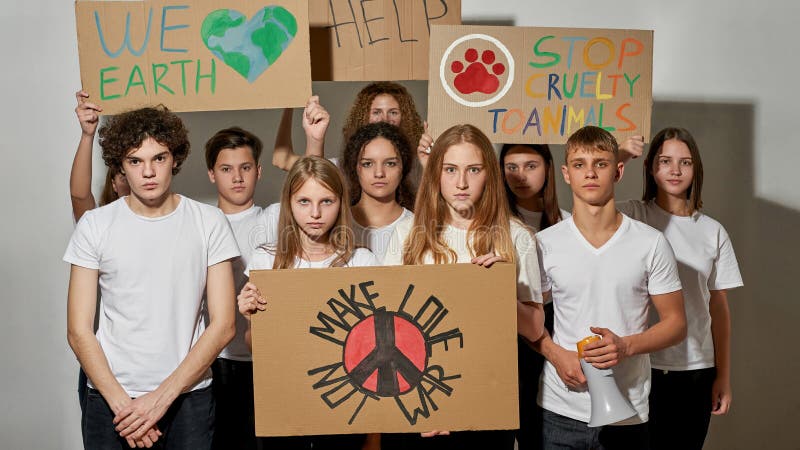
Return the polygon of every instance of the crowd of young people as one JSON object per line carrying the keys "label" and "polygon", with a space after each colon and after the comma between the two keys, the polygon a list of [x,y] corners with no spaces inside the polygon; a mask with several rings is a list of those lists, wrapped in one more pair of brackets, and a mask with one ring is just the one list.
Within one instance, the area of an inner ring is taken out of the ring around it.
{"label": "crowd of young people", "polygon": [[[385,448],[460,448],[519,449],[592,448],[702,448],[711,414],[725,414],[730,406],[730,321],[725,290],[743,285],[729,237],[719,223],[700,212],[703,171],[697,144],[686,129],[665,128],[653,138],[644,164],[645,192],[642,201],[615,202],[614,187],[624,174],[625,160],[643,155],[644,140],[636,136],[620,144],[604,129],[587,125],[569,137],[561,172],[572,193],[572,212],[560,209],[556,195],[556,163],[547,145],[503,145],[498,158],[488,138],[472,125],[455,125],[433,140],[406,90],[399,83],[370,83],[359,93],[345,121],[340,156],[325,160],[323,142],[331,117],[315,95],[301,113],[306,139],[305,156],[295,155],[290,137],[292,110],[283,113],[271,162],[288,172],[278,202],[263,208],[254,204],[263,144],[254,134],[237,127],[220,130],[205,144],[207,175],[219,193],[216,209],[172,192],[171,182],[190,152],[187,131],[180,119],[163,107],[144,108],[112,117],[97,131],[101,106],[91,102],[87,93],[78,91],[76,112],[82,132],[70,179],[76,227],[63,259],[71,265],[68,301],[68,339],[81,365],[79,388],[84,445],[88,448]],[[517,311],[520,400],[520,430],[371,435],[308,436],[293,438],[256,438],[254,431],[253,388],[249,317],[268,313],[269,294],[248,281],[249,271],[376,265],[474,263],[488,268],[500,260],[517,265]],[[575,345],[590,333],[602,338],[584,347],[583,359],[598,368],[614,367],[616,383],[637,411],[635,417],[599,429],[587,427],[591,402]],[[97,208],[90,187],[92,145],[96,133],[108,170],[106,192]]]}

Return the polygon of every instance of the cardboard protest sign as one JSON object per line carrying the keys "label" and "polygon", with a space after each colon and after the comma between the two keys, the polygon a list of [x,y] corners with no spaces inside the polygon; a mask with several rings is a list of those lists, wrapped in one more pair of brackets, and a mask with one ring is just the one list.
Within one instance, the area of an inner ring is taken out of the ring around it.
{"label": "cardboard protest sign", "polygon": [[425,80],[428,76],[428,54],[430,30],[433,24],[461,24],[461,0],[309,0],[309,16],[311,28],[311,46],[312,76],[315,81],[371,81],[394,80]]}
{"label": "cardboard protest sign", "polygon": [[268,301],[267,310],[252,317],[256,435],[267,436],[480,429],[510,429],[518,427],[518,395],[516,349],[516,291],[514,264],[495,264],[490,270],[470,264],[441,265],[252,271],[250,277]]}
{"label": "cardboard protest sign", "polygon": [[227,3],[221,0],[79,1],[75,5],[82,86],[103,109],[103,114],[113,114],[137,107],[161,103],[175,111],[229,110],[303,106],[311,93],[307,9],[306,0],[272,0],[268,3],[246,0]]}
{"label": "cardboard protest sign", "polygon": [[652,31],[633,30],[461,26],[432,26],[430,60],[428,119],[434,138],[450,126],[461,123],[470,123],[480,128],[494,143],[564,143],[572,132],[585,125],[595,125],[608,130],[620,141],[632,135],[649,136],[652,104]]}

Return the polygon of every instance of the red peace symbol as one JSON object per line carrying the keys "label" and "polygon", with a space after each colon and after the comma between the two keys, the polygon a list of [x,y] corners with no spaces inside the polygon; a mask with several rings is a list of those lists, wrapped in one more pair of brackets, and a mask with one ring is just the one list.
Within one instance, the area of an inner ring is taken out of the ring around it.
{"label": "red peace symbol", "polygon": [[355,325],[347,336],[344,347],[344,366],[354,384],[359,387],[383,397],[395,396],[408,392],[420,382],[427,364],[427,355],[426,342],[423,334],[417,325],[396,313],[381,308]]}

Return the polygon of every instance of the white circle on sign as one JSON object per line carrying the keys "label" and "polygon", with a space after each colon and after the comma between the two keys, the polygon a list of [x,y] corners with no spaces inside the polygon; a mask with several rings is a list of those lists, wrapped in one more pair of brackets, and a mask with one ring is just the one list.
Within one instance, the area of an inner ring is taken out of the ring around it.
{"label": "white circle on sign", "polygon": [[[513,84],[515,63],[513,57],[507,47],[494,37],[483,34],[468,34],[457,39],[445,50],[440,63],[440,78],[442,85],[446,92],[453,100],[462,105],[470,107],[481,107],[491,105],[500,99],[506,94]],[[506,57],[508,64],[508,77],[506,83],[500,91],[494,96],[486,100],[480,101],[472,101],[466,100],[459,96],[451,87],[447,81],[445,75],[447,59],[457,45],[472,39],[478,39],[487,41],[495,45]]]}

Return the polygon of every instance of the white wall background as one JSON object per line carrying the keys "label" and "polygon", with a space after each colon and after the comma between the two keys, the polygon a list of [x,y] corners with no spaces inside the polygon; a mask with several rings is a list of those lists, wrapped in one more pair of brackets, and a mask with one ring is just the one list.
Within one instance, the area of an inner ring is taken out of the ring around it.
{"label": "white wall background", "polygon": [[[797,168],[800,164],[800,127],[793,123],[798,100],[796,74],[800,72],[794,27],[800,16],[800,4],[793,0],[735,2],[718,0],[655,2],[629,0],[585,1],[463,0],[464,21],[539,26],[654,29],[655,33],[654,91],[656,98],[653,128],[672,123],[690,126],[701,142],[707,171],[707,211],[728,226],[737,249],[747,286],[731,294],[734,323],[734,401],[731,415],[713,419],[707,449],[798,448],[795,430],[800,414],[800,390],[796,382],[799,366],[793,328],[800,318],[797,294],[790,284],[800,272],[795,252],[800,248],[796,230],[800,222]],[[68,192],[68,174],[79,132],[74,113],[74,91],[80,86],[73,6],[69,0],[6,2],[0,12],[0,38],[4,52],[0,71],[1,189],[4,206],[0,229],[2,309],[0,320],[2,400],[5,405],[0,412],[0,449],[80,449],[79,408],[75,392],[77,365],[65,339],[65,310],[68,267],[60,260],[73,227]],[[176,181],[176,190],[210,202],[214,192],[206,182],[201,154],[203,142],[217,129],[236,123],[257,131],[267,143],[273,142],[277,111],[183,114],[191,129],[194,153]],[[340,130],[341,118],[360,85],[354,83],[334,89],[330,84],[314,86],[336,118],[331,130]],[[274,200],[281,173],[268,169],[258,199],[262,203]],[[640,165],[629,169],[624,192],[631,197],[638,193]],[[425,82],[406,83],[416,95],[419,109],[425,111]],[[337,150],[339,134],[330,132],[328,150]],[[99,185],[103,171],[97,159],[95,185]],[[261,160],[269,166],[269,154]]]}

